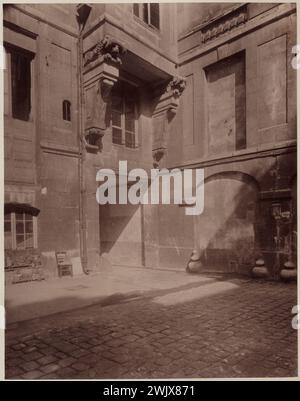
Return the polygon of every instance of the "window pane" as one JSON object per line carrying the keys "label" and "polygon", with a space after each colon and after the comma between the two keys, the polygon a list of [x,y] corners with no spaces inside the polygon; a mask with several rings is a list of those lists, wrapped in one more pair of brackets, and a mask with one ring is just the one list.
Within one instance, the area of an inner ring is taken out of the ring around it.
{"label": "window pane", "polygon": [[9,213],[10,214],[5,214],[4,216],[4,220],[7,221],[9,221],[10,223],[11,219],[11,214]]}
{"label": "window pane", "polygon": [[28,233],[33,233],[33,222],[26,222],[25,227],[25,232]]}
{"label": "window pane", "polygon": [[67,121],[71,121],[71,105],[70,101],[66,100],[64,100],[62,105],[63,111],[63,120]]}
{"label": "window pane", "polygon": [[23,234],[24,232],[24,223],[22,222],[17,222],[16,225],[16,233],[19,234]]}
{"label": "window pane", "polygon": [[133,101],[126,101],[125,109],[125,113],[134,113],[135,107],[135,102]]}
{"label": "window pane", "polygon": [[126,132],[125,135],[125,146],[129,148],[133,148],[137,147],[135,145],[135,134],[130,132]]}
{"label": "window pane", "polygon": [[25,247],[25,239],[24,235],[16,235],[17,250],[18,249],[24,249]]}
{"label": "window pane", "polygon": [[12,236],[11,232],[5,232],[5,238],[4,236],[5,242],[5,249],[11,249],[12,247]]}
{"label": "window pane", "polygon": [[122,112],[123,106],[122,97],[118,96],[117,96],[114,94],[112,98],[112,110]]}
{"label": "window pane", "polygon": [[121,127],[121,113],[113,111],[112,112],[112,125],[119,127]]}
{"label": "window pane", "polygon": [[21,52],[11,52],[11,76],[12,98],[12,110],[13,118],[28,121],[29,119],[31,107],[31,61],[29,57]]}
{"label": "window pane", "polygon": [[135,120],[131,118],[127,118],[126,116],[125,121],[125,130],[128,131],[134,132],[135,130]]}
{"label": "window pane", "polygon": [[28,221],[32,221],[33,220],[33,216],[29,214],[25,214],[25,220]]}
{"label": "window pane", "polygon": [[148,25],[149,21],[148,8],[148,3],[143,3],[143,17],[144,23],[145,21]]}
{"label": "window pane", "polygon": [[4,224],[4,229],[5,233],[10,233],[11,231],[11,222],[9,221],[5,221]]}
{"label": "window pane", "polygon": [[135,3],[133,5],[133,12],[135,16],[139,17],[139,4]]}
{"label": "window pane", "polygon": [[159,4],[157,3],[150,3],[150,24],[159,29],[160,24],[159,23]]}
{"label": "window pane", "polygon": [[24,246],[26,247],[24,248],[33,248],[33,235],[31,234],[26,234],[26,235],[25,239],[26,238]]}
{"label": "window pane", "polygon": [[24,221],[24,214],[22,213],[16,213],[16,220],[20,221]]}
{"label": "window pane", "polygon": [[122,144],[122,130],[117,128],[113,128],[112,131],[112,140],[114,144]]}

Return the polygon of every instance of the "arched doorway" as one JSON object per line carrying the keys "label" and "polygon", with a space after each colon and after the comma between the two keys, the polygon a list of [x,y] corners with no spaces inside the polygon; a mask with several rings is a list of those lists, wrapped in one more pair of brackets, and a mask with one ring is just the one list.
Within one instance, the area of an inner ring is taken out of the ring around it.
{"label": "arched doorway", "polygon": [[238,172],[225,172],[208,177],[205,181],[205,204],[203,214],[195,218],[195,244],[200,252],[203,270],[234,273],[249,274],[254,262],[255,246],[255,221],[257,210],[257,205],[259,190],[256,180],[250,176],[246,174]]}

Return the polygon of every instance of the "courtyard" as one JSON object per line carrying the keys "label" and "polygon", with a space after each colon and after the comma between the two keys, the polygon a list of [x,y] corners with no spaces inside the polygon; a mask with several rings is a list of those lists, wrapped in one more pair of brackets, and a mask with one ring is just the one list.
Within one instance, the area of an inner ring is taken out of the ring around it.
{"label": "courtyard", "polygon": [[[107,379],[182,378],[293,377],[297,376],[297,333],[291,326],[292,317],[291,310],[297,303],[296,285],[277,282],[269,282],[231,276],[205,275],[190,276],[183,272],[173,272],[144,270],[139,274],[137,269],[128,269],[135,277],[134,288],[142,288],[147,274],[149,286],[141,291],[132,291],[133,285],[125,291],[112,294],[93,300],[93,304],[79,307],[78,297],[73,310],[66,310],[46,316],[44,314],[31,320],[10,322],[6,331],[6,379]],[[163,285],[168,275],[170,285]],[[188,279],[180,285],[180,277]]]}

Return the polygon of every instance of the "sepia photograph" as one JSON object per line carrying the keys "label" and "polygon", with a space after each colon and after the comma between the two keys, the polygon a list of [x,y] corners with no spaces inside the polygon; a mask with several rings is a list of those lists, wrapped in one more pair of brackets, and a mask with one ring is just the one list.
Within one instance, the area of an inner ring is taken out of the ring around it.
{"label": "sepia photograph", "polygon": [[[298,332],[300,320],[297,293],[297,72],[300,66],[300,48],[297,44],[297,4],[288,2],[169,2],[132,3],[128,2],[56,3],[2,3],[3,42],[1,46],[3,91],[3,278],[5,285],[5,336],[5,381],[66,380],[187,380],[241,379],[298,380]],[[145,389],[149,396],[194,395],[194,387],[179,386]],[[111,381],[102,394],[138,398],[138,387],[114,387]]]}

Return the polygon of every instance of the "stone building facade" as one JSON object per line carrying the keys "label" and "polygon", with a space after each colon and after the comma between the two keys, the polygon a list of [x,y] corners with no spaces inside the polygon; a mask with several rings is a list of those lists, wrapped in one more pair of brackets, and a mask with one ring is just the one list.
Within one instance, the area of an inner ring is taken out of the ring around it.
{"label": "stone building facade", "polygon": [[[116,4],[17,4],[4,6],[4,46],[6,51],[4,131],[5,149],[5,262],[8,282],[47,278],[58,274],[56,252],[65,251],[73,269],[85,272],[99,270],[107,264],[185,270],[193,250],[193,262],[200,270],[251,274],[255,265],[268,271],[269,277],[278,278],[286,262],[295,262],[297,230],[296,216],[296,72],[292,67],[292,49],[296,42],[296,6],[292,4],[253,4],[249,3],[179,4]],[[112,169],[118,174],[119,160],[127,161],[128,170],[135,168],[205,168],[205,210],[201,216],[187,216],[183,207],[176,205],[98,205],[96,201],[96,173],[101,168]]]}

